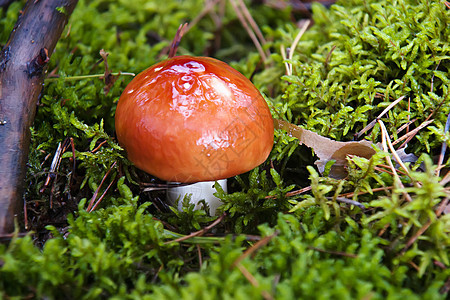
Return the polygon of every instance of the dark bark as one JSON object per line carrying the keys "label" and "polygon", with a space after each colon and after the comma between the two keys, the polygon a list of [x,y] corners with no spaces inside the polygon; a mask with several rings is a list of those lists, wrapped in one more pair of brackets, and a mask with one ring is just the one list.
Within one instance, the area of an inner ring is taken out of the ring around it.
{"label": "dark bark", "polygon": [[14,219],[20,212],[23,202],[22,197],[30,140],[30,133],[29,128],[32,124],[35,114],[37,101],[42,89],[45,68],[57,42],[78,0],[29,0],[26,5],[13,30],[7,43],[0,54],[0,191],[0,235],[9,233],[14,230]]}

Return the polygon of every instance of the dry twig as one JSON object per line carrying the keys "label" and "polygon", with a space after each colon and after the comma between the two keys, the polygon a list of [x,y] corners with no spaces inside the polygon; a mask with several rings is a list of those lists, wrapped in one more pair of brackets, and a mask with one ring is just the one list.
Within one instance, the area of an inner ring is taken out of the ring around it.
{"label": "dry twig", "polygon": [[106,179],[109,175],[115,166],[116,164],[116,162],[114,162],[108,170],[104,176],[100,184],[97,188],[92,197],[86,210],[90,213],[91,212],[96,209],[96,208],[101,201],[105,195],[106,193],[115,181],[116,180],[112,180],[99,199],[96,201],[97,196],[100,190]]}
{"label": "dry twig", "polygon": [[241,261],[249,256],[255,252],[269,243],[274,237],[278,235],[278,232],[276,232],[271,235],[265,237],[257,242],[251,247],[246,250],[239,258],[234,261],[233,266],[235,266],[241,262]]}
{"label": "dry twig", "polygon": [[203,262],[201,248],[199,244],[196,245],[198,255],[199,265],[199,269],[203,268],[202,267]]}
{"label": "dry twig", "polygon": [[[237,267],[248,281],[255,287],[259,287],[259,283],[256,279],[243,265],[239,264],[238,263]],[[265,290],[261,292],[261,294],[265,300],[270,300],[275,299]]]}
{"label": "dry twig", "polygon": [[[22,194],[28,156],[30,137],[29,129],[33,121],[36,109],[37,100],[41,92],[45,69],[52,53],[68,19],[77,4],[77,0],[68,0],[62,2],[58,0],[48,0],[46,1],[28,1],[10,36],[9,40],[0,53],[0,144],[3,150],[0,154],[0,234],[12,232],[14,227],[14,218],[22,208]],[[60,13],[57,7],[63,7],[66,13]]]}
{"label": "dry twig", "polygon": [[[233,267],[237,267],[246,278],[253,286],[257,287],[260,285],[259,284],[252,274],[241,264],[242,259],[243,260],[255,252],[269,243],[278,233],[279,232],[275,232],[275,233],[269,236],[267,236],[257,242],[251,247],[246,250],[240,257],[236,259],[232,265]],[[261,291],[262,295],[264,299],[273,299],[269,292],[265,291]]]}
{"label": "dry twig", "polygon": [[189,239],[194,237],[201,236],[210,230],[217,225],[223,220],[226,215],[226,213],[224,213],[219,217],[214,221],[214,222],[198,231],[195,232],[185,236],[172,240],[165,242],[165,244],[173,243],[177,242],[181,242]]}
{"label": "dry twig", "polygon": [[433,221],[429,220],[409,239],[400,253],[400,255],[403,255],[407,250],[417,239],[420,236],[428,229],[432,222]]}

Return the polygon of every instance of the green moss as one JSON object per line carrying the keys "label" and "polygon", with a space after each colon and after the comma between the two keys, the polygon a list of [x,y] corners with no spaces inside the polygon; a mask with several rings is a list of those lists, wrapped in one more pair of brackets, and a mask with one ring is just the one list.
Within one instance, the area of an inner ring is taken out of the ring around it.
{"label": "green moss", "polygon": [[[444,4],[440,2],[412,1],[400,1],[389,3],[381,1],[348,1],[332,6],[329,12],[319,5],[314,6],[314,16],[315,26],[308,30],[298,47],[300,53],[294,57],[294,74],[283,78],[290,85],[285,86],[284,94],[277,104],[279,111],[283,111],[289,119],[321,134],[340,140],[351,139],[353,134],[361,129],[395,99],[402,96],[406,98],[392,109],[387,120],[393,133],[411,119],[418,118],[417,125],[434,112],[435,126],[442,128],[449,110],[448,80],[450,47],[448,42],[450,16]],[[442,131],[438,134],[426,128],[419,135],[420,143],[413,143],[413,150],[419,153],[439,146],[442,140]],[[377,142],[378,135],[371,135],[371,139]]]}
{"label": "green moss", "polygon": [[[378,171],[387,154],[380,151],[370,159],[354,158],[348,162],[348,178],[337,180],[320,175],[313,166],[313,153],[284,132],[276,130],[274,147],[266,163],[253,170],[230,180],[227,194],[218,185],[216,194],[225,204],[219,209],[227,215],[203,237],[194,237],[181,242],[171,241],[205,227],[215,219],[202,210],[196,211],[185,201],[182,212],[167,209],[161,204],[162,192],[142,192],[137,182],[160,182],[133,167],[114,138],[114,113],[118,98],[131,77],[121,76],[106,95],[103,81],[97,78],[74,81],[64,79],[73,76],[104,73],[104,67],[99,50],[109,51],[108,63],[113,72],[139,72],[166,56],[168,46],[179,25],[196,17],[204,7],[204,1],[136,1],[81,0],[51,58],[49,69],[61,77],[45,84],[33,128],[25,199],[28,210],[28,226],[35,232],[0,245],[0,297],[64,298],[203,299],[261,299],[270,296],[279,299],[398,299],[443,299],[449,296],[442,290],[450,275],[450,219],[448,214],[435,215],[437,207],[448,195],[448,189],[435,174],[436,166],[430,157],[439,152],[443,141],[450,141],[443,128],[449,112],[449,10],[442,1],[341,1],[327,9],[317,4],[313,5],[313,25],[302,38],[292,60],[294,74],[286,75],[279,46],[290,47],[297,32],[289,9],[278,11],[268,6],[252,4],[249,9],[265,33],[272,55],[266,65],[260,63],[260,58],[229,4],[223,10],[222,27],[217,27],[217,15],[206,15],[184,36],[179,54],[211,55],[227,61],[253,81],[266,97],[273,115],[338,140],[349,140],[396,98],[406,97],[382,118],[394,140],[401,134],[395,132],[409,120],[418,119],[409,126],[418,126],[432,113],[433,123],[420,131],[407,147],[419,157],[409,176],[399,173],[405,187],[397,186],[391,174]],[[0,10],[0,45],[5,44],[23,3],[13,3],[7,11]],[[60,142],[65,150],[54,176],[46,184],[52,159]],[[104,194],[98,208],[89,214],[86,209],[93,196]],[[365,139],[380,142],[380,129],[377,124]],[[290,197],[285,194],[310,185],[312,191]],[[357,206],[340,202],[343,193],[352,193],[348,198]],[[259,238],[268,242],[263,245],[255,242]],[[243,254],[253,246],[253,255]],[[412,202],[404,200],[407,192]],[[215,49],[220,36],[221,47]]]}

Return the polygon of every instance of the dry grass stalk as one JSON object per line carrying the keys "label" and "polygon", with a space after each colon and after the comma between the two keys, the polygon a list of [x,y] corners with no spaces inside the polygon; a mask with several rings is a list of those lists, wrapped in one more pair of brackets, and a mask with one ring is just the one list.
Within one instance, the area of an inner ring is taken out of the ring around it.
{"label": "dry grass stalk", "polygon": [[[262,45],[264,47],[267,42],[262,33],[260,29],[256,23],[248,9],[243,0],[238,0],[238,4],[240,7],[244,16],[252,28]],[[266,55],[270,57],[270,52],[266,49]]]}
{"label": "dry grass stalk", "polygon": [[[285,194],[285,197],[292,197],[297,195],[302,194],[306,192],[311,191],[311,186],[309,186],[298,190],[289,192]],[[274,195],[270,195],[265,197],[267,199],[274,199],[277,197]]]}
{"label": "dry grass stalk", "polygon": [[[408,129],[406,131],[407,134],[409,131],[409,127],[410,125],[418,120],[418,118],[414,118],[413,120],[409,120],[408,122],[403,125],[397,130],[397,134],[398,134],[404,130],[406,129],[404,128]],[[408,117],[409,119],[409,116]],[[392,136],[391,137],[392,139]]]}
{"label": "dry grass stalk", "polygon": [[289,49],[288,54],[283,44],[280,46],[280,50],[283,60],[285,60],[286,73],[288,75],[292,75],[293,73],[293,68],[292,64],[286,61],[287,59],[292,60],[293,58],[294,53],[299,42],[301,38],[306,31],[310,23],[310,20],[306,20],[298,33],[295,38]]}
{"label": "dry grass stalk", "polygon": [[214,222],[198,231],[192,233],[188,235],[172,240],[165,242],[165,244],[167,244],[177,242],[181,242],[189,239],[194,237],[201,236],[210,230],[221,222],[223,222],[222,221],[226,215],[226,213],[223,213],[222,215],[217,218]]}
{"label": "dry grass stalk", "polygon": [[[409,194],[404,191],[404,186],[401,181],[393,164],[390,157],[386,155],[386,160],[392,171],[394,178],[394,182],[396,186],[398,186],[403,189],[402,193],[407,201],[411,202],[412,200]],[[378,120],[379,125],[380,124],[382,136],[382,143],[383,149],[385,152],[389,152],[387,141],[389,140],[389,143],[392,148],[394,153],[395,153],[395,149],[393,149],[392,144],[389,139],[388,137],[389,136],[383,122],[380,120]]]}
{"label": "dry grass stalk", "polygon": [[[367,191],[363,192],[363,191],[356,193],[357,196],[363,195],[369,193],[384,191],[386,192],[393,189],[393,186],[388,186],[390,187],[383,187],[375,188],[370,191]],[[355,192],[350,192],[348,193],[340,194],[339,197],[351,198],[355,195]]]}
{"label": "dry grass stalk", "polygon": [[115,180],[112,180],[111,182],[97,201],[96,200],[98,194],[100,190],[106,179],[109,175],[115,166],[116,164],[116,162],[114,162],[104,176],[100,184],[97,188],[92,197],[86,210],[90,213],[91,212],[96,209],[96,208],[106,194],[106,193],[112,185]]}
{"label": "dry grass stalk", "polygon": [[[256,279],[243,265],[239,264],[238,263],[237,267],[248,281],[255,287],[259,287],[259,283]],[[275,299],[266,291],[261,291],[261,294],[265,300],[270,300]]]}
{"label": "dry grass stalk", "polygon": [[[419,131],[433,122],[435,120],[431,119],[433,120],[429,120],[425,121],[413,130],[404,135],[400,138],[393,142],[392,144],[395,145],[404,140],[406,140],[405,144],[406,143],[409,142]],[[402,148],[402,146],[399,147]]]}
{"label": "dry grass stalk", "polygon": [[233,265],[235,266],[239,264],[240,264],[241,261],[249,256],[255,252],[269,243],[278,233],[279,232],[275,232],[274,234],[267,236],[257,242],[251,247],[246,250],[241,256],[234,261]]}
{"label": "dry grass stalk", "polygon": [[401,96],[389,105],[379,114],[377,118],[372,121],[365,127],[359,132],[355,135],[355,138],[358,139],[366,132],[372,128],[373,128],[377,121],[378,121],[390,110],[402,100],[404,99],[404,96]]}
{"label": "dry grass stalk", "polygon": [[246,19],[238,6],[236,0],[230,0],[230,2],[239,20],[249,35],[256,47],[259,54],[260,54],[261,58],[264,63],[266,62],[268,57],[267,56],[262,46],[255,33],[250,27]]}

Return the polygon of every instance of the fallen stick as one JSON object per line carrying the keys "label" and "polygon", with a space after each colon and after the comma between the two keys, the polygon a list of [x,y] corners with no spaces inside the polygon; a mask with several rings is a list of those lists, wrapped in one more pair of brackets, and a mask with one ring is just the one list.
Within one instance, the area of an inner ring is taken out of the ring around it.
{"label": "fallen stick", "polygon": [[14,220],[23,206],[22,198],[30,141],[30,128],[34,119],[37,101],[41,91],[44,78],[45,68],[67,22],[76,5],[79,0],[28,0],[6,44],[0,53],[0,191],[0,235],[9,233],[14,230]]}

